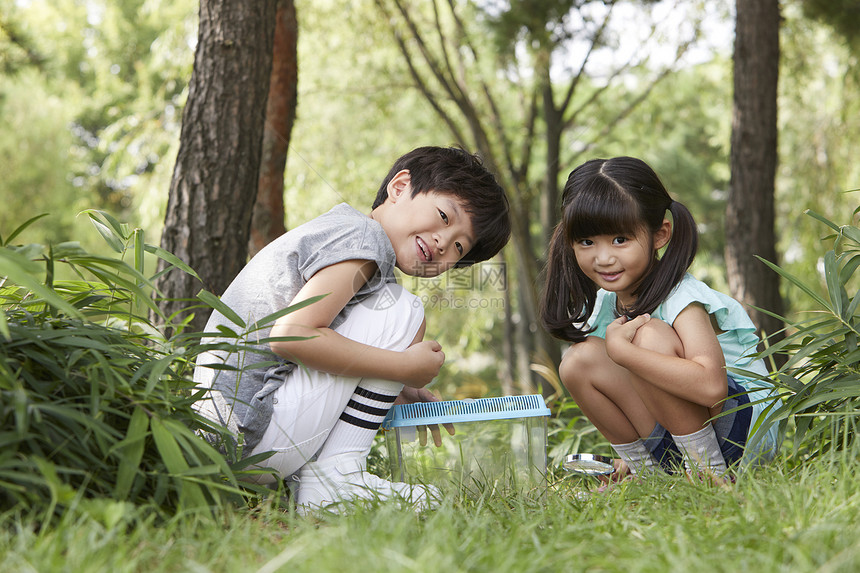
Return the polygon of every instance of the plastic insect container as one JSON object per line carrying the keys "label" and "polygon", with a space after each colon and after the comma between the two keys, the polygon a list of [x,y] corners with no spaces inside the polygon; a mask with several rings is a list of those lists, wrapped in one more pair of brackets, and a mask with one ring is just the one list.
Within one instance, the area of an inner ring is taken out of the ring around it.
{"label": "plastic insect container", "polygon": [[[398,481],[427,483],[437,485],[453,484],[478,494],[489,492],[544,492],[546,483],[547,453],[547,420],[550,412],[540,395],[528,395],[397,405],[391,410],[383,423],[392,479]],[[435,424],[454,424],[455,436],[442,430],[442,447],[436,447],[430,437],[423,446],[418,436],[420,427]]]}

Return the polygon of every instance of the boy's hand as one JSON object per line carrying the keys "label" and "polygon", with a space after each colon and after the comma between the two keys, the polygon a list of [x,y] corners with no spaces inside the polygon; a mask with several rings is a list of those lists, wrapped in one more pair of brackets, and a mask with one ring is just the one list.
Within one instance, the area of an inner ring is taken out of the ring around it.
{"label": "boy's hand", "polygon": [[404,351],[407,368],[407,374],[402,381],[406,386],[414,388],[422,388],[431,382],[438,373],[445,360],[445,356],[440,344],[435,339],[416,343],[411,346]]}
{"label": "boy's hand", "polygon": [[[405,404],[421,402],[436,402],[440,400],[428,390],[423,388],[412,388],[405,385],[403,389],[394,404]],[[431,425],[429,428],[433,437],[434,444],[438,447],[442,446],[441,433],[438,425]],[[427,444],[427,432],[428,426],[419,426],[417,429],[419,436],[419,442],[422,447]],[[453,424],[443,424],[449,435],[455,435],[455,430]]]}

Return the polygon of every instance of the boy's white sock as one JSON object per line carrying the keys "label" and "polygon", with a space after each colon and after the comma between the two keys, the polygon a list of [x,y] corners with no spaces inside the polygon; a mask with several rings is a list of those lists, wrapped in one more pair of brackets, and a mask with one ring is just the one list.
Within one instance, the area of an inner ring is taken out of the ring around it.
{"label": "boy's white sock", "polygon": [[381,424],[403,387],[400,383],[378,380],[364,381],[358,385],[340,417],[333,427],[318,455],[319,460],[347,453],[356,453],[366,456],[369,452],[376,434]]}
{"label": "boy's white sock", "polygon": [[636,475],[643,472],[648,472],[656,464],[650,452],[645,445],[644,441],[640,438],[633,442],[622,444],[610,444],[621,459],[625,461],[630,470],[631,474]]}
{"label": "boy's white sock", "polygon": [[672,435],[673,440],[683,455],[686,470],[708,470],[717,475],[723,475],[727,470],[727,466],[719,445],[713,424],[709,423],[699,431],[685,435]]}

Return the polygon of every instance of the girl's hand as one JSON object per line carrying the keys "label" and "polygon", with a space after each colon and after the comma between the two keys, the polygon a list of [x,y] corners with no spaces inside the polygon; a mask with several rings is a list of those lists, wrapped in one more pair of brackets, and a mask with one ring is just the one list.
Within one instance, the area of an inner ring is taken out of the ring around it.
{"label": "girl's hand", "polygon": [[598,480],[603,484],[608,484],[621,481],[630,475],[632,475],[627,464],[623,459],[613,458],[612,461],[615,471],[611,474],[598,476]]}
{"label": "girl's hand", "polygon": [[605,340],[606,344],[607,354],[614,360],[618,353],[623,352],[626,345],[632,343],[638,329],[647,323],[651,318],[649,314],[642,314],[631,320],[624,315],[610,323],[607,327]]}
{"label": "girl's hand", "polygon": [[401,381],[407,386],[414,388],[422,388],[431,382],[438,373],[445,360],[445,356],[440,344],[435,339],[416,343],[412,345],[404,351],[404,361],[407,365],[405,375]]}

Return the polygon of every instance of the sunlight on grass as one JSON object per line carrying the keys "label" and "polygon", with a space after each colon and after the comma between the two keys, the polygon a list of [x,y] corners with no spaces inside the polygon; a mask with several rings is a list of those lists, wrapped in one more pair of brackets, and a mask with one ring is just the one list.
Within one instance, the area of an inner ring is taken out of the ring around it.
{"label": "sunlight on grass", "polygon": [[358,569],[372,571],[617,571],[855,571],[860,564],[860,545],[856,533],[860,524],[860,485],[855,478],[860,462],[830,464],[821,461],[788,472],[780,463],[745,474],[730,489],[693,484],[674,476],[623,484],[609,494],[587,494],[589,482],[569,477],[553,484],[544,503],[515,496],[469,498],[451,490],[439,509],[421,516],[386,503],[357,507],[350,515],[301,517],[290,511],[262,507],[255,510],[228,510],[221,522],[184,515],[162,522],[129,505],[110,508],[86,506],[66,515],[58,526],[39,531],[37,519],[10,515],[2,517],[0,571],[30,571],[329,571]]}

